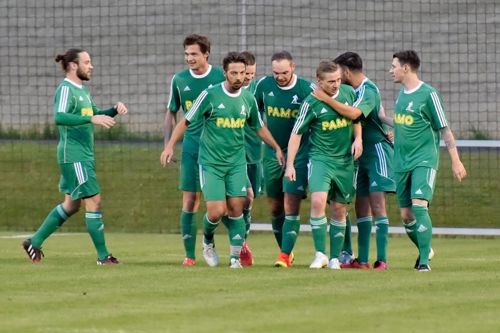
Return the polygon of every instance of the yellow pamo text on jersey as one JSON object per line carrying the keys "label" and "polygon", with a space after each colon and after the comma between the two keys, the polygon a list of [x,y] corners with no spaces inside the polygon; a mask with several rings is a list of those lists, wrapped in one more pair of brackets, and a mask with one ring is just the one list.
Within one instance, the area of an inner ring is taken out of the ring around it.
{"label": "yellow pamo text on jersey", "polygon": [[409,115],[399,114],[395,114],[394,117],[394,121],[395,123],[405,125],[410,126],[414,123],[414,119],[413,116]]}
{"label": "yellow pamo text on jersey", "polygon": [[185,110],[186,112],[189,111],[193,104],[194,103],[190,100],[186,100],[185,103]]}
{"label": "yellow pamo text on jersey", "polygon": [[297,118],[299,111],[298,109],[293,109],[293,110],[289,108],[288,109],[269,106],[267,108],[267,115],[272,117],[285,118]]}
{"label": "yellow pamo text on jersey", "polygon": [[352,123],[352,121],[344,118],[337,118],[336,120],[326,121],[322,121],[322,129],[323,131],[330,130],[335,130],[337,129],[346,127]]}
{"label": "yellow pamo text on jersey", "polygon": [[217,127],[228,128],[243,128],[245,124],[245,118],[236,118],[238,119],[230,118],[225,118],[220,117],[216,118],[216,125]]}
{"label": "yellow pamo text on jersey", "polygon": [[82,108],[81,111],[81,115],[84,116],[93,116],[93,109],[91,108]]}

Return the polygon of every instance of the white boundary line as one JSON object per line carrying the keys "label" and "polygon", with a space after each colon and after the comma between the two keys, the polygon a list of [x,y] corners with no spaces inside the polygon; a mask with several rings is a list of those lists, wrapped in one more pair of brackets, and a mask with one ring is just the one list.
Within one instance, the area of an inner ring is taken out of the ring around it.
{"label": "white boundary line", "polygon": [[[490,148],[499,148],[500,146],[500,140],[456,140],[456,145],[459,147],[476,147],[485,148],[483,147]],[[441,139],[440,144],[441,147],[445,147],[445,143]]]}
{"label": "white boundary line", "polygon": [[[16,234],[18,235],[0,236],[0,239],[24,239],[29,238],[33,236],[33,234]],[[80,233],[76,232],[74,233],[55,233],[51,235],[51,237],[56,236],[78,236],[87,234],[85,233]]]}
{"label": "white boundary line", "polygon": [[[433,235],[449,235],[472,236],[500,236],[500,228],[453,228],[433,227]],[[257,223],[251,223],[251,230],[258,231],[272,231],[272,228],[271,224]],[[0,236],[0,239],[23,239],[31,237],[33,234],[16,234],[18,235]],[[404,227],[389,227],[389,234],[406,234]],[[50,236],[77,236],[84,235],[87,233],[56,233]],[[300,231],[305,232],[311,232],[311,226],[303,223],[300,228]],[[357,233],[358,231],[356,226],[352,226],[352,232]],[[373,228],[371,233],[375,233],[375,228]]]}
{"label": "white boundary line", "polygon": [[[475,236],[500,236],[500,229],[494,228],[451,228],[433,227],[433,235],[452,235]],[[272,227],[271,224],[252,223],[251,230],[260,231],[272,231]],[[406,234],[404,227],[389,227],[389,234]],[[310,225],[301,225],[300,231],[308,232],[312,231]],[[358,231],[356,226],[352,226],[352,232],[357,233]],[[376,229],[372,228],[372,233],[374,233]]]}

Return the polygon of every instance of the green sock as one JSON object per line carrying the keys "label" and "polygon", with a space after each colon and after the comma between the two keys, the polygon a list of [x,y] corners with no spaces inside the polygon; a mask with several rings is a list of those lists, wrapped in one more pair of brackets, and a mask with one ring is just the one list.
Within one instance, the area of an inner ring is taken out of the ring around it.
{"label": "green sock", "polygon": [[[203,226],[204,240],[203,240],[205,244],[213,244],[214,242],[214,234],[219,224],[219,221],[213,222],[209,220],[207,214],[205,214],[203,220]],[[224,216],[222,219],[224,220]]]}
{"label": "green sock", "polygon": [[345,235],[342,251],[345,251],[351,255],[353,254],[352,245],[351,222],[350,215],[348,214],[346,214],[346,222]]}
{"label": "green sock", "polygon": [[330,240],[330,259],[334,258],[338,258],[342,249],[345,237],[346,223],[342,221],[337,221],[332,219],[330,222],[329,236]]}
{"label": "green sock", "polygon": [[276,240],[280,249],[281,249],[282,245],[282,231],[285,218],[284,216],[275,217],[273,216],[271,220],[273,232]]}
{"label": "green sock", "polygon": [[411,220],[413,221],[404,222],[403,220],[403,224],[406,232],[411,241],[414,243],[417,248],[418,248],[418,241],[416,233],[416,226],[417,228],[416,220]]}
{"label": "green sock", "polygon": [[197,230],[197,224],[195,218],[195,212],[189,212],[182,210],[180,217],[181,230],[181,234],[186,255],[187,258],[195,259],[195,253]]}
{"label": "green sock", "polygon": [[229,217],[230,222],[229,225],[229,231],[228,236],[229,234],[230,252],[230,258],[239,259],[241,251],[242,246],[245,239],[245,222],[242,214],[241,216],[235,217]]}
{"label": "green sock", "polygon": [[245,240],[246,240],[249,234],[252,220],[251,211],[251,209],[243,209],[243,217],[245,225],[245,231],[246,229],[245,236]]}
{"label": "green sock", "polygon": [[368,263],[369,258],[370,242],[372,226],[372,216],[362,217],[357,219],[358,235],[358,254],[357,258],[360,263]]}
{"label": "green sock", "polygon": [[376,234],[377,258],[378,261],[382,261],[387,263],[387,249],[388,241],[389,221],[386,216],[379,216],[375,218]]}
{"label": "green sock", "polygon": [[226,227],[228,231],[230,227],[230,221],[228,216],[226,215],[224,215],[221,219],[221,221],[225,227]]}
{"label": "green sock", "polygon": [[59,204],[49,213],[42,224],[38,229],[31,239],[32,245],[37,248],[41,248],[44,241],[46,239],[54,232],[69,218],[68,214],[64,210],[62,204]]}
{"label": "green sock", "polygon": [[416,218],[416,233],[418,241],[418,245],[420,258],[420,264],[428,264],[429,260],[429,254],[431,246],[432,234],[432,222],[427,209],[429,208],[417,205],[413,205],[412,208],[414,214]]}
{"label": "green sock", "polygon": [[282,252],[289,254],[291,253],[293,249],[300,230],[300,216],[290,216],[287,215],[283,225]]}
{"label": "green sock", "polygon": [[319,252],[326,253],[326,239],[327,221],[326,216],[321,217],[317,218],[310,217],[310,222],[315,250],[315,251]]}
{"label": "green sock", "polygon": [[100,261],[110,254],[109,253],[106,247],[105,241],[104,230],[104,225],[102,221],[102,212],[93,212],[87,211],[85,215],[85,220],[87,228],[88,233],[89,233],[97,252],[98,258]]}

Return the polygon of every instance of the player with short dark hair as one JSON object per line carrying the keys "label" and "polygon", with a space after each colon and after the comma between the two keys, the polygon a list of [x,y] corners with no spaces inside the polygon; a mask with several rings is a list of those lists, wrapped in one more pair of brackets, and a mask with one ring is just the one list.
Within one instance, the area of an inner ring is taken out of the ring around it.
{"label": "player with short dark hair", "polygon": [[247,192],[247,177],[246,170],[244,126],[254,127],[259,136],[276,151],[276,158],[282,165],[283,159],[281,149],[265,126],[260,117],[254,96],[248,91],[242,88],[246,71],[246,61],[239,53],[231,52],[223,60],[223,67],[226,80],[222,83],[207,89],[201,93],[184,119],[177,125],[165,150],[165,158],[168,163],[173,155],[173,146],[189,127],[202,123],[203,129],[200,140],[199,157],[198,162],[200,166],[200,182],[206,204],[207,210],[204,220],[203,254],[208,266],[217,266],[219,261],[215,247],[214,234],[220,220],[226,215],[228,219],[230,246],[230,268],[241,268],[240,255],[245,233],[245,224],[243,218],[243,207]]}
{"label": "player with short dark hair", "polygon": [[[245,240],[241,252],[240,259],[242,266],[250,266],[254,264],[253,254],[249,246],[247,241],[250,230],[252,218],[251,213],[253,202],[255,198],[261,195],[262,191],[262,141],[253,128],[245,125],[245,143],[248,181],[247,188],[247,198],[244,205],[243,214],[246,229]],[[239,54],[246,60],[246,70],[243,88],[254,94],[256,85],[254,78],[256,73],[256,59],[254,54],[249,51],[243,51]]]}
{"label": "player with short dark hair", "polygon": [[439,166],[440,136],[445,143],[451,160],[451,166],[454,177],[460,181],[467,175],[466,171],[460,159],[453,134],[445,116],[440,95],[435,88],[420,80],[417,73],[420,65],[420,60],[416,52],[412,50],[405,50],[393,54],[390,72],[394,82],[402,85],[395,103],[394,118],[395,139],[394,144],[394,157],[397,200],[400,207],[401,216],[407,234],[418,249],[419,255],[413,268],[423,272],[432,270],[428,262],[433,253],[431,246],[432,234],[432,222],[428,211],[428,207],[433,197],[437,172]]}
{"label": "player with short dark hair", "polygon": [[[164,137],[165,148],[169,141],[177,113],[182,108],[185,113],[189,111],[198,95],[207,88],[224,81],[223,70],[219,67],[213,67],[208,62],[210,51],[210,42],[206,36],[192,34],[185,37],[183,44],[184,48],[184,58],[189,68],[176,73],[171,79],[170,96],[165,116]],[[184,266],[191,266],[196,264],[195,250],[196,246],[197,226],[195,215],[199,207],[201,191],[199,183],[198,154],[202,124],[198,122],[197,126],[191,126],[186,132],[182,145],[182,155],[180,164],[179,189],[183,191],[182,208],[180,218],[181,234],[185,251]],[[163,151],[160,158],[161,165],[166,166],[165,151]]]}
{"label": "player with short dark hair", "polygon": [[119,261],[108,250],[105,243],[104,226],[102,219],[100,187],[95,170],[94,141],[94,125],[110,128],[115,125],[114,115],[127,113],[127,107],[121,102],[117,102],[114,107],[104,110],[99,109],[94,102],[87,87],[83,85],[84,81],[90,80],[93,68],[90,55],[86,50],[72,48],[61,54],[56,56],[55,61],[60,63],[66,77],[57,87],[54,100],[54,117],[59,133],[59,142],[57,148],[57,159],[61,174],[59,186],[61,192],[65,194],[63,202],[55,207],[49,214],[33,236],[23,242],[23,247],[33,263],[39,263],[43,256],[42,245],[47,238],[61,226],[67,219],[78,211],[83,200],[86,209],[85,220],[87,228],[97,252],[97,265],[119,264]]}

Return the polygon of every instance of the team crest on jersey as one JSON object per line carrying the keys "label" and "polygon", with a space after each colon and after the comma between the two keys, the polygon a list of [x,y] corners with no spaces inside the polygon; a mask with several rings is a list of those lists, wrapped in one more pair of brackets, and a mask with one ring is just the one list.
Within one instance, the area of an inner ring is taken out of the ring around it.
{"label": "team crest on jersey", "polygon": [[413,101],[410,101],[407,107],[406,106],[406,111],[410,112],[414,112],[413,107]]}
{"label": "team crest on jersey", "polygon": [[292,100],[291,104],[300,104],[300,102],[298,100],[299,97],[296,95],[295,94],[292,98]]}

